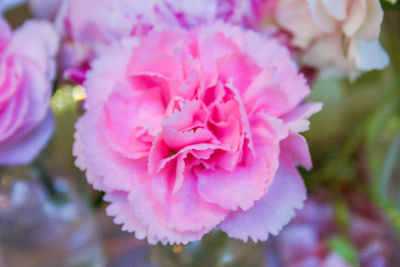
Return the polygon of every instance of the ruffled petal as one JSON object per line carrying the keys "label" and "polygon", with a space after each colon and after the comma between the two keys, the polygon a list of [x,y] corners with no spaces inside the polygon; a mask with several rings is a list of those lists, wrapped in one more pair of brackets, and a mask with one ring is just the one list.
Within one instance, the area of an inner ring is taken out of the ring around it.
{"label": "ruffled petal", "polygon": [[103,137],[96,128],[97,124],[97,120],[93,118],[95,110],[91,110],[91,112],[88,112],[80,118],[76,125],[76,136],[79,140],[77,145],[73,152],[74,156],[77,156],[77,161],[82,169],[89,169],[88,181],[96,185],[98,189],[105,190],[127,190],[131,187],[134,176],[147,175],[147,170],[143,175],[142,170],[142,162],[138,161],[134,161],[124,157],[109,148]]}
{"label": "ruffled petal", "polygon": [[224,209],[235,210],[239,208],[243,210],[247,210],[252,207],[255,201],[259,200],[266,192],[272,181],[274,174],[274,166],[267,160],[261,158],[258,162],[250,166],[237,166],[233,171],[229,172],[222,169],[208,170],[201,168],[196,169],[195,172],[198,179],[197,189],[201,197],[208,202],[216,204],[220,206]]}
{"label": "ruffled petal", "polygon": [[175,170],[171,169],[164,171],[158,175],[151,177],[141,177],[135,180],[135,186],[130,190],[129,199],[131,208],[136,217],[144,226],[148,228],[148,234],[149,242],[152,240],[167,240],[171,243],[186,243],[210,231],[225,218],[228,212],[220,208],[216,205],[208,203],[201,199],[198,194],[195,187],[195,182],[190,172],[183,174],[185,178],[181,187],[176,193],[171,194],[172,184],[172,180]]}
{"label": "ruffled petal", "polygon": [[299,209],[303,207],[303,203],[306,198],[306,190],[302,179],[291,160],[286,158],[281,158],[280,166],[269,190],[265,196],[260,200],[250,209],[246,211],[241,211],[231,212],[228,216],[219,226],[223,231],[227,233],[229,237],[240,239],[246,242],[250,237],[254,242],[261,241],[266,241],[270,234],[277,235],[282,228],[293,218],[295,214],[294,209]]}

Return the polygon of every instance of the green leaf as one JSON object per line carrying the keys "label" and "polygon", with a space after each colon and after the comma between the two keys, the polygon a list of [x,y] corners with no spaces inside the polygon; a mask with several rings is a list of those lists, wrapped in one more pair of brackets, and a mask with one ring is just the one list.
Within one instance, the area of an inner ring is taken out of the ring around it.
{"label": "green leaf", "polygon": [[330,238],[327,242],[328,247],[334,252],[339,255],[350,264],[353,266],[358,266],[358,255],[357,251],[353,245],[346,239],[343,237],[339,236],[335,236]]}

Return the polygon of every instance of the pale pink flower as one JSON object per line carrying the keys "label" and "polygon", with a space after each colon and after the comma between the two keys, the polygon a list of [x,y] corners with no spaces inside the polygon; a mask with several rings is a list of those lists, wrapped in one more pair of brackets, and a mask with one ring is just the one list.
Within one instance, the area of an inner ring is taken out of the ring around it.
{"label": "pale pink flower", "polygon": [[19,164],[28,163],[39,153],[50,137],[54,127],[49,105],[51,94],[51,87],[55,72],[54,56],[57,51],[58,41],[56,33],[52,26],[48,22],[29,21],[14,32],[11,31],[6,21],[0,17],[0,164]]}
{"label": "pale pink flower", "polygon": [[362,72],[377,69],[382,69],[389,64],[389,57],[379,43],[380,26],[383,18],[383,12],[379,0],[279,0],[274,13],[275,18],[278,24],[293,35],[293,44],[302,50],[300,61],[304,64],[317,67],[322,70],[324,76],[340,75],[347,74],[352,81]]}
{"label": "pale pink flower", "polygon": [[294,209],[302,207],[306,192],[302,179],[297,170],[297,164],[311,169],[311,161],[306,140],[298,133],[308,129],[309,123],[307,118],[321,108],[320,104],[302,103],[310,90],[287,50],[272,39],[263,38],[255,33],[222,23],[215,23],[198,29],[153,31],[141,39],[130,39],[112,47],[94,63],[85,83],[87,90],[86,113],[77,121],[74,150],[77,166],[86,171],[88,180],[95,188],[106,192],[105,200],[111,203],[107,211],[124,230],[135,233],[137,238],[148,238],[149,243],[185,243],[199,239],[214,228],[219,227],[231,237],[246,240],[266,240],[269,234],[276,234],[294,215]]}
{"label": "pale pink flower", "polygon": [[[61,71],[65,71],[64,77],[69,78],[79,83],[85,79],[85,74],[91,61],[99,55],[108,46],[124,37],[132,35],[141,35],[146,33],[159,23],[162,18],[165,24],[173,25],[193,23],[194,18],[190,17],[190,21],[184,16],[187,14],[178,7],[188,9],[187,1],[169,1],[173,3],[181,3],[177,6],[164,4],[162,0],[137,1],[127,0],[64,0],[56,19],[56,25],[62,37],[62,43],[60,57],[59,59]],[[193,2],[197,3],[195,8],[190,8],[188,15],[195,16],[196,12],[213,13],[212,9],[213,5],[207,1],[189,1],[193,6]]]}

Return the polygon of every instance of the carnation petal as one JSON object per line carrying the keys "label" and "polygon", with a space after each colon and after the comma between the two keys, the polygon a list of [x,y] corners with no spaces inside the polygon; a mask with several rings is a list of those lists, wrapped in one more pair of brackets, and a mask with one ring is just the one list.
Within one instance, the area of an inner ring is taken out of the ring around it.
{"label": "carnation petal", "polygon": [[[78,158],[78,162],[83,162],[86,167],[90,166],[91,173],[96,180],[95,183],[101,186],[101,190],[128,190],[132,185],[133,177],[134,175],[138,176],[143,175],[142,161],[131,161],[112,150],[107,146],[101,134],[96,130],[97,120],[92,117],[96,115],[91,112],[82,116],[79,120],[76,126],[81,143],[84,144],[84,150],[76,149],[73,154]],[[103,179],[103,177],[111,177],[114,179]],[[95,114],[95,109],[91,111]]]}
{"label": "carnation petal", "polygon": [[123,231],[134,232],[136,238],[141,239],[145,239],[147,232],[147,230],[137,219],[133,213],[129,204],[129,201],[127,201],[128,193],[122,191],[118,192],[109,192],[104,196],[104,200],[110,203],[106,211],[107,215],[115,217],[113,221],[117,224],[123,224]]}
{"label": "carnation petal", "polygon": [[205,201],[219,205],[224,209],[235,210],[239,208],[243,210],[247,210],[252,207],[252,205],[264,195],[272,181],[274,174],[274,169],[266,159],[259,159],[259,161],[251,166],[237,166],[233,171],[229,172],[219,168],[214,170],[208,170],[200,168],[196,169],[195,173],[198,179],[197,189],[200,195]]}
{"label": "carnation petal", "polygon": [[303,203],[306,197],[306,190],[302,179],[292,162],[286,158],[281,159],[281,163],[276,175],[269,190],[265,196],[260,200],[250,209],[246,211],[241,211],[231,212],[228,216],[219,226],[223,231],[227,233],[229,237],[247,241],[249,237],[254,241],[267,241],[269,234],[276,235],[295,215],[294,209],[299,209],[303,207]]}
{"label": "carnation petal", "polygon": [[291,158],[293,162],[296,166],[300,165],[304,167],[308,170],[311,170],[312,166],[311,156],[309,150],[307,142],[305,138],[301,135],[297,133],[291,133],[288,137],[281,142],[281,151],[283,151],[283,153],[287,153]]}
{"label": "carnation petal", "polygon": [[190,171],[184,174],[185,178],[180,189],[174,193],[170,192],[172,187],[170,180],[175,172],[164,171],[158,175],[151,177],[139,177],[135,181],[135,185],[130,192],[129,199],[133,211],[135,215],[142,224],[149,228],[149,237],[152,233],[162,239],[167,237],[168,232],[175,232],[182,235],[185,231],[192,232],[204,231],[208,232],[212,229],[224,219],[228,212],[213,204],[206,202],[199,197],[195,187],[195,182]]}

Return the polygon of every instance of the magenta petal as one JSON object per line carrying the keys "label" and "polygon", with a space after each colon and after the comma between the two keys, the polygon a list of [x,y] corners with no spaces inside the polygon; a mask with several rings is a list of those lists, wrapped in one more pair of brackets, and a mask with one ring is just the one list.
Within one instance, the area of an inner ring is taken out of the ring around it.
{"label": "magenta petal", "polygon": [[205,200],[211,203],[215,203],[225,209],[234,210],[240,208],[243,210],[248,210],[254,203],[256,201],[263,197],[272,181],[275,171],[274,166],[267,160],[263,159],[259,159],[259,161],[251,166],[237,166],[236,169],[230,172],[219,168],[214,170],[208,170],[201,168],[196,169],[195,173],[198,178],[198,182],[197,189],[201,197]]}
{"label": "magenta petal", "polygon": [[230,170],[219,168],[209,170],[199,167],[194,170],[198,178],[198,191],[202,198],[209,202],[220,205],[223,209],[235,210],[238,208],[245,210],[251,208],[255,201],[259,200],[264,196],[273,180],[279,164],[278,160],[279,150],[279,139],[287,135],[287,131],[281,121],[276,119],[266,118],[258,125],[251,125],[257,128],[257,132],[253,130],[254,134],[255,161],[248,165],[244,162],[238,165],[234,169]]}
{"label": "magenta petal", "polygon": [[214,136],[207,130],[200,128],[196,130],[192,130],[184,132],[180,132],[172,128],[165,128],[162,134],[164,142],[172,149],[178,149],[187,146],[195,144],[204,143],[213,139]]}
{"label": "magenta petal", "polygon": [[53,132],[54,128],[54,122],[52,114],[49,111],[46,117],[38,126],[17,139],[0,145],[0,164],[24,164],[28,163],[34,159],[49,140]]}
{"label": "magenta petal", "polygon": [[230,236],[228,237],[240,239],[246,241],[250,238],[254,241],[267,241],[269,234],[277,235],[282,228],[294,217],[295,213],[294,209],[299,209],[303,207],[303,203],[306,198],[306,190],[302,179],[294,165],[289,159],[285,158],[282,161],[280,166],[270,188],[265,197],[255,203],[253,207],[246,211],[241,211],[231,212],[224,222],[218,226]]}

